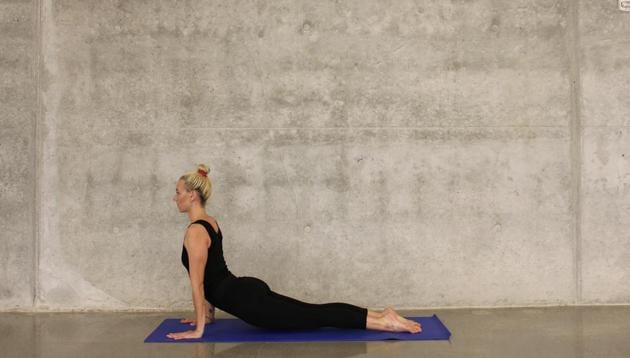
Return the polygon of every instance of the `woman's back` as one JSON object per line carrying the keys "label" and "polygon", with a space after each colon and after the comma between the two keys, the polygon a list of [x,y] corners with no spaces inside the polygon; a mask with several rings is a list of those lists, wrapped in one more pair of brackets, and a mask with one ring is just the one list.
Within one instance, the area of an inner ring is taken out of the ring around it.
{"label": "woman's back", "polygon": [[[222,234],[220,229],[217,224],[217,231],[207,220],[197,220],[189,225],[197,224],[202,225],[206,230],[210,238],[210,245],[208,249],[206,265],[204,271],[204,294],[209,301],[214,301],[214,292],[221,281],[228,277],[233,276],[229,270],[225,261],[222,246]],[[189,271],[189,258],[187,250],[185,246],[183,246],[181,260],[185,268]]]}

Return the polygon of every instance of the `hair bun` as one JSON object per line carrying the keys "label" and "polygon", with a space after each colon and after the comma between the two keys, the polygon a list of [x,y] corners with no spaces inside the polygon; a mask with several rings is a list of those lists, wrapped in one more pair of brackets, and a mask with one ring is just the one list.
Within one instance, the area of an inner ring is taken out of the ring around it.
{"label": "hair bun", "polygon": [[204,164],[199,164],[197,169],[197,173],[202,176],[207,177],[209,171],[208,167]]}

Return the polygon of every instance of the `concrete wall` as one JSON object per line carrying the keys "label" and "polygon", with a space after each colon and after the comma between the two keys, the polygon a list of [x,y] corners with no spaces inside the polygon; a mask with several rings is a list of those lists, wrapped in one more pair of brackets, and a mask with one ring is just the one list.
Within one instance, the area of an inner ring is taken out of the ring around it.
{"label": "concrete wall", "polygon": [[583,231],[582,259],[583,301],[590,303],[630,303],[630,204],[630,37],[630,12],[622,13],[603,2],[582,1],[580,9],[581,16],[580,35],[580,54],[582,59],[583,115],[583,138],[584,142],[582,178],[583,182],[583,204],[582,219]]}
{"label": "concrete wall", "polygon": [[[18,154],[1,143],[3,163],[12,177],[3,178],[2,243],[8,242],[1,275],[12,278],[0,282],[0,309],[165,309],[191,308],[187,277],[178,261],[186,218],[178,214],[171,200],[176,179],[197,162],[209,163],[215,191],[208,208],[219,219],[229,266],[236,274],[263,277],[276,290],[309,301],[343,300],[366,306],[507,306],[575,303],[630,303],[630,289],[622,286],[630,272],[628,244],[630,167],[627,33],[630,15],[616,10],[616,2],[538,0],[529,3],[489,1],[42,1],[38,4],[1,3],[30,9],[27,26],[4,20],[1,46],[11,50],[12,31],[22,31],[25,63],[42,63],[36,74],[6,61],[20,89],[31,96],[2,96],[3,103],[24,107],[32,116],[18,121],[1,114],[28,149]],[[16,273],[27,272],[37,282],[16,279]],[[24,185],[21,172],[29,169],[32,180]],[[37,223],[18,221],[12,216],[20,213]],[[4,195],[17,196],[5,210]]]}
{"label": "concrete wall", "polygon": [[35,137],[35,121],[38,108],[36,83],[37,79],[36,63],[38,43],[35,36],[37,27],[36,6],[30,1],[12,1],[0,0],[0,309],[30,309],[33,304],[35,284],[35,200],[36,173],[34,169],[36,144]]}

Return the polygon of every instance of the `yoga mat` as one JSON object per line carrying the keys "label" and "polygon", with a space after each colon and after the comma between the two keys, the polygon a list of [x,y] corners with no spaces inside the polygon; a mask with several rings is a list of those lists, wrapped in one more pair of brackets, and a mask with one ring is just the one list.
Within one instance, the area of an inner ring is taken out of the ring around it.
{"label": "yoga mat", "polygon": [[192,325],[179,323],[180,319],[166,319],[145,339],[144,343],[152,343],[167,342],[171,343],[206,342],[226,343],[243,342],[296,342],[319,341],[369,341],[392,340],[448,340],[451,333],[436,315],[429,317],[406,317],[421,324],[423,331],[417,334],[384,332],[371,330],[326,328],[310,330],[269,330],[254,327],[238,319],[218,319],[214,323],[206,325],[203,336],[198,339],[188,339],[176,340],[165,337],[168,333],[185,331],[195,329]]}

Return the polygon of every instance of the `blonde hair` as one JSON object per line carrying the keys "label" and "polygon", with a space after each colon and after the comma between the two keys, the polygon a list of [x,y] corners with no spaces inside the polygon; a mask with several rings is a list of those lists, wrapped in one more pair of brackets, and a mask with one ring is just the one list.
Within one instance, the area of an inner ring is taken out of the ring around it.
{"label": "blonde hair", "polygon": [[205,206],[206,202],[211,196],[212,185],[210,179],[208,178],[209,168],[204,164],[199,164],[196,171],[192,171],[185,174],[180,177],[180,180],[183,180],[187,191],[196,191],[199,195],[202,205]]}

